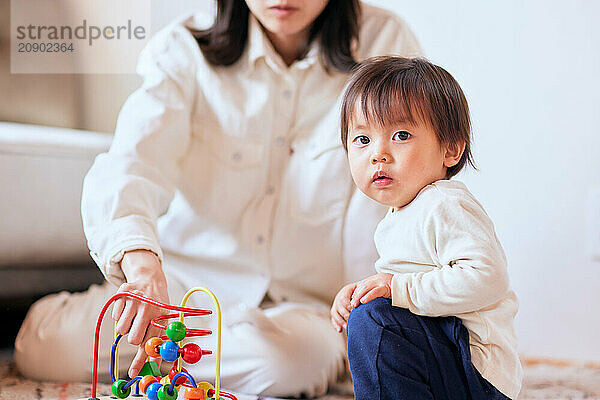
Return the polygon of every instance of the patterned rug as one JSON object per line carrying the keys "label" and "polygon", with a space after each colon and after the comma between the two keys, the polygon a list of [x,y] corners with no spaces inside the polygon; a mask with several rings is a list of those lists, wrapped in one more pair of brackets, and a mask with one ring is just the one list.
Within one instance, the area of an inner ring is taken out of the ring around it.
{"label": "patterned rug", "polygon": [[[530,360],[525,363],[525,376],[524,385],[518,400],[546,399],[551,400],[566,400],[593,399],[600,400],[600,365],[582,364],[577,364],[544,360]],[[0,400],[19,400],[23,399],[54,400],[62,400],[87,398],[90,394],[90,385],[83,383],[53,383],[32,381],[21,377],[11,361],[0,362]],[[329,394],[319,400],[352,400],[351,386],[347,383],[335,386]],[[110,385],[99,385],[99,394],[107,397],[110,393]],[[261,400],[258,397],[239,395],[238,400]]]}

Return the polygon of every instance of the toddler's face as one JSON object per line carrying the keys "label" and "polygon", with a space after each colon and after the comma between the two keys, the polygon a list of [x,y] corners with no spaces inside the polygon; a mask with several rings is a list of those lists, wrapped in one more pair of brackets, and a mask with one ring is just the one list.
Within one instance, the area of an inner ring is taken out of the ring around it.
{"label": "toddler's face", "polygon": [[378,202],[387,206],[400,208],[411,202],[422,188],[437,180],[444,179],[449,162],[446,147],[441,145],[432,128],[422,122],[416,125],[404,123],[386,127],[379,127],[368,123],[358,108],[349,126],[347,149],[352,176],[358,188],[368,196]]}

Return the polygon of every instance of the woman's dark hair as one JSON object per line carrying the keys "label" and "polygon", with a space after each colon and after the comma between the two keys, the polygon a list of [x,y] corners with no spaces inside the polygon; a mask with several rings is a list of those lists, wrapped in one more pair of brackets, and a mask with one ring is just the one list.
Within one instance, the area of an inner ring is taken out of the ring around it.
{"label": "woman's dark hair", "polygon": [[[327,5],[319,16],[314,21],[310,31],[309,38],[304,54],[305,56],[309,44],[314,40],[318,40],[322,60],[326,68],[332,67],[342,72],[349,72],[356,64],[351,51],[353,41],[358,39],[360,11],[360,0],[329,0]],[[206,60],[213,65],[232,65],[242,56],[248,40],[249,8],[244,0],[217,0],[217,14],[213,25],[205,30],[191,30],[195,37]]]}
{"label": "woman's dark hair", "polygon": [[422,58],[408,58],[384,56],[371,58],[361,62],[352,75],[343,94],[341,120],[341,140],[347,150],[348,132],[351,126],[353,117],[356,112],[361,112],[367,122],[386,127],[403,122],[414,124],[420,122],[429,125],[435,133],[440,143],[455,146],[465,145],[461,158],[457,164],[446,169],[446,180],[455,175],[468,163],[475,168],[471,152],[471,125],[467,100],[457,81],[444,69]]}

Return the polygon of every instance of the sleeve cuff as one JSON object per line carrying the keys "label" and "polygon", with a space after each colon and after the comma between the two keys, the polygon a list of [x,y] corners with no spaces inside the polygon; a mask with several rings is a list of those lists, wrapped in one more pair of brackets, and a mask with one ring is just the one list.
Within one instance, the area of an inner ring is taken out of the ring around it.
{"label": "sleeve cuff", "polygon": [[[117,286],[117,287],[126,282],[124,274],[120,267],[120,263],[124,256],[125,252],[135,250],[148,250],[154,252],[158,257],[162,264],[163,254],[158,241],[157,236],[151,224],[133,219],[128,218],[115,223],[112,227],[109,234],[105,236],[106,240],[103,246],[90,246],[90,255],[100,269],[107,281]],[[101,251],[97,248],[106,249]]]}
{"label": "sleeve cuff", "polygon": [[406,274],[399,274],[397,273],[393,275],[391,284],[392,304],[394,306],[409,309],[410,301],[409,302],[408,292],[407,288],[408,282]]}

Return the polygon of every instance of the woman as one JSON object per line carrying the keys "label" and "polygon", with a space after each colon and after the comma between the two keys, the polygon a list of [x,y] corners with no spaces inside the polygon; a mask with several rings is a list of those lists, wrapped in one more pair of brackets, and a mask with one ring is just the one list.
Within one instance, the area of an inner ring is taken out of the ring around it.
{"label": "woman", "polygon": [[[219,0],[216,20],[208,30],[197,30],[194,17],[171,25],[156,35],[140,56],[138,70],[145,82],[126,102],[120,114],[111,150],[97,158],[84,183],[82,206],[84,227],[91,253],[108,280],[123,290],[135,291],[158,300],[178,302],[189,288],[202,285],[215,291],[223,310],[223,337],[222,386],[235,391],[276,396],[321,395],[343,369],[345,340],[329,326],[328,307],[348,274],[366,274],[375,259],[371,236],[382,212],[354,191],[338,133],[338,100],[349,71],[360,59],[379,54],[418,55],[419,46],[405,23],[389,13],[351,0],[272,1],[268,0]],[[99,309],[116,288],[106,285],[78,295],[63,294],[41,300],[32,308],[16,341],[16,359],[23,372],[36,379],[84,380],[89,377],[91,340],[80,340],[89,335]],[[147,323],[161,311],[130,301],[120,301],[112,311],[119,333],[128,333],[128,341],[136,346],[157,333]],[[34,350],[43,346],[46,360],[68,353],[71,358],[60,371],[49,371]],[[212,362],[201,362],[189,368],[191,375],[209,378],[214,374]],[[100,362],[107,358],[112,332],[108,322],[102,334],[105,339]],[[128,373],[136,375],[146,356],[140,348]],[[204,299],[192,297],[190,305],[205,307]],[[122,358],[135,354],[135,347],[122,349]]]}

